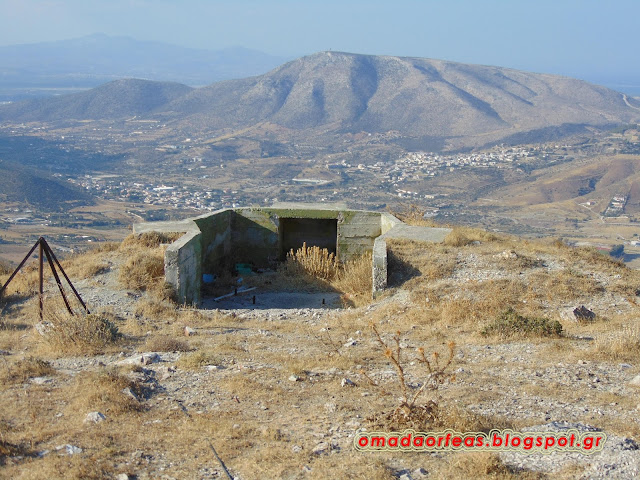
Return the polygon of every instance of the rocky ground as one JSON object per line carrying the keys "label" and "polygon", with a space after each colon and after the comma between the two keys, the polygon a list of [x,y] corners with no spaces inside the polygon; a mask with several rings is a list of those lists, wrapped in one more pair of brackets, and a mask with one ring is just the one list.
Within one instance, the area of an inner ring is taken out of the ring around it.
{"label": "rocky ground", "polygon": [[[30,328],[36,322],[24,306],[7,306],[0,344],[5,372],[0,400],[6,407],[0,414],[2,440],[15,449],[1,457],[0,478],[226,478],[225,467],[233,478],[484,478],[634,478],[640,474],[639,438],[640,334],[635,297],[627,287],[638,279],[618,265],[575,255],[564,249],[481,239],[463,246],[395,245],[389,293],[360,308],[340,308],[340,296],[333,292],[284,292],[256,290],[218,302],[206,301],[201,309],[150,308],[149,293],[125,289],[117,282],[122,256],[117,251],[104,254],[109,269],[75,283],[91,309],[112,314],[125,338],[93,356],[52,352]],[[407,390],[415,393],[428,374],[416,360],[414,346],[446,356],[446,342],[456,341],[455,353],[448,371],[456,377],[419,398],[421,402],[434,399],[450,423],[423,429],[467,431],[510,428],[516,431],[601,431],[608,436],[601,452],[540,454],[468,452],[358,452],[354,447],[354,435],[361,430],[385,430],[384,415],[399,405],[402,386],[397,373],[369,324],[374,323],[384,342],[396,348],[392,336],[399,330]],[[546,315],[563,323],[562,337],[482,336],[479,331],[502,309],[511,306],[526,314]],[[43,374],[10,375],[26,357],[46,359],[52,367]],[[572,311],[581,304],[598,315],[594,321],[578,322]],[[100,375],[115,371],[130,383],[106,387]]]}

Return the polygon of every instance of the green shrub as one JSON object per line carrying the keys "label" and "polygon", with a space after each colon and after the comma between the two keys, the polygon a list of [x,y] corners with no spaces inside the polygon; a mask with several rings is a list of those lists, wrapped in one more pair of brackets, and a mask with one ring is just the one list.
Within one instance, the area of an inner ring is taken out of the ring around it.
{"label": "green shrub", "polygon": [[520,315],[511,308],[509,308],[502,313],[491,323],[483,328],[481,332],[482,336],[499,335],[504,337],[519,336],[561,336],[563,328],[560,322],[551,320],[543,317],[528,317]]}

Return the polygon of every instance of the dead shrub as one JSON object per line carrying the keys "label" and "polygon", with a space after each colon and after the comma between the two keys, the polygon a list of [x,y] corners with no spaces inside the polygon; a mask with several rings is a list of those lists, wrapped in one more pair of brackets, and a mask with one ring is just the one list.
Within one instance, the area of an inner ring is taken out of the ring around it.
{"label": "dead shrub", "polygon": [[408,205],[403,205],[393,210],[389,210],[390,213],[408,225],[416,226],[437,227],[443,227],[430,219],[425,217],[427,211],[421,206],[414,204],[410,204]]}
{"label": "dead shrub", "polygon": [[316,246],[307,247],[305,242],[302,247],[295,251],[291,250],[287,255],[286,261],[284,267],[286,274],[297,276],[303,275],[327,281],[334,279],[338,272],[339,264],[333,253],[329,253],[327,249],[322,249]]}
{"label": "dead shrub", "polygon": [[[424,404],[417,404],[418,400],[426,391],[435,392],[443,384],[454,380],[455,376],[446,372],[452,364],[455,351],[455,342],[448,342],[448,357],[441,360],[440,352],[434,351],[429,360],[426,356],[424,348],[417,348],[412,362],[422,367],[418,375],[423,378],[421,385],[412,389],[407,381],[406,370],[409,366],[411,361],[404,358],[409,347],[403,345],[399,330],[392,338],[394,342],[391,346],[385,342],[376,327],[372,323],[371,325],[375,338],[381,349],[381,353],[388,359],[394,368],[396,382],[402,397],[399,405],[391,412],[373,417],[369,421],[383,421],[387,427],[393,426],[401,429],[412,428],[420,430],[434,424],[437,417],[438,404],[433,397]],[[396,395],[387,390],[374,380],[366,372],[361,371],[370,384],[378,388],[383,395]]]}
{"label": "dead shrub", "polygon": [[46,309],[44,318],[46,322],[43,337],[46,343],[56,352],[69,353],[94,353],[102,352],[107,347],[116,343],[120,335],[115,323],[115,316],[105,313],[95,313],[87,314],[83,312],[72,316],[65,310],[59,308],[53,311]]}
{"label": "dead shrub", "polygon": [[164,277],[164,257],[162,251],[153,250],[148,252],[136,252],[121,266],[119,274],[119,281],[125,288],[137,290],[146,290],[156,284],[160,279]]}

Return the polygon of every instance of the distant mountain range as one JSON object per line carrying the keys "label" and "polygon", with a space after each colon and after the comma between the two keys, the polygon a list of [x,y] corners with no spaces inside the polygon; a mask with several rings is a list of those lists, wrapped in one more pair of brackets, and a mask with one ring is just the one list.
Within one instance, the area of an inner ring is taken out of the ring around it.
{"label": "distant mountain range", "polygon": [[471,65],[431,59],[360,55],[334,52],[323,52],[291,61],[260,76],[214,83],[205,87],[193,89],[184,85],[136,80],[119,80],[85,92],[54,98],[14,103],[0,107],[0,121],[54,121],[62,119],[84,120],[139,116],[157,119],[198,132],[213,132],[221,129],[250,127],[266,122],[315,136],[317,128],[336,133],[361,132],[396,132],[402,136],[419,140],[439,139],[463,148],[486,145],[500,141],[515,143],[531,142],[560,137],[592,127],[600,127],[640,121],[640,102],[619,92],[578,80],[554,75],[538,74],[497,67]]}
{"label": "distant mountain range", "polygon": [[129,37],[118,37],[96,34],[77,39],[0,47],[0,101],[20,99],[94,87],[115,79],[132,78],[178,82],[193,86],[207,85],[213,82],[262,74],[283,63],[287,58],[273,56],[257,51],[238,47],[215,50],[192,49],[158,42],[139,41]]}

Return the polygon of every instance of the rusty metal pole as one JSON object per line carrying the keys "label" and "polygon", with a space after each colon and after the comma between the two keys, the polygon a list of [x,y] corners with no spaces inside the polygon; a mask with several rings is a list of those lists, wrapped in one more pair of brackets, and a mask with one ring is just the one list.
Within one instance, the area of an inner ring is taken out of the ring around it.
{"label": "rusty metal pole", "polygon": [[38,242],[39,246],[39,312],[40,320],[43,321],[43,239],[41,236]]}

